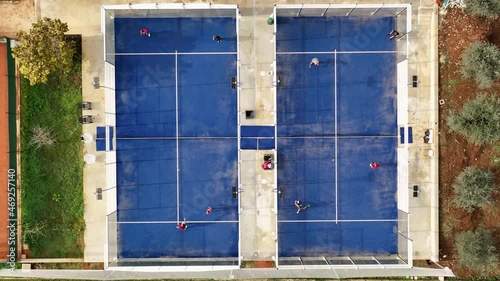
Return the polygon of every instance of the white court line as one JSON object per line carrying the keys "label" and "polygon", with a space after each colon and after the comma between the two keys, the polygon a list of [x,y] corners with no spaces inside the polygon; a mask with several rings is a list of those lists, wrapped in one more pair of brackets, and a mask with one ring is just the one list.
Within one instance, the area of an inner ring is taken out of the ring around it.
{"label": "white court line", "polygon": [[404,51],[337,51],[333,50],[335,51],[314,52],[276,52],[277,55],[288,55],[307,54],[338,54],[336,53],[343,54],[382,54],[399,53]]}
{"label": "white court line", "polygon": [[400,136],[396,135],[389,136],[379,135],[372,135],[370,136],[282,136],[278,136],[278,138],[283,139],[305,139],[303,138],[310,139],[341,139],[360,138],[397,138]]}
{"label": "white court line", "polygon": [[[338,223],[338,166],[337,162],[338,154],[338,143],[337,139],[335,139],[335,150],[334,154],[335,154],[334,158],[335,164],[335,214],[336,223]],[[335,126],[334,130],[335,132],[335,137],[337,137],[338,132],[337,123],[337,69],[337,54],[335,49],[334,60],[334,110],[335,114],[334,118]]]}
{"label": "white court line", "polygon": [[315,223],[330,223],[347,222],[396,222],[400,220],[396,219],[388,219],[368,220],[340,220],[334,219],[336,220],[278,220],[279,223],[310,223],[308,222]]}
{"label": "white court line", "polygon": [[[117,140],[178,140],[176,139],[183,140],[202,139],[238,139],[237,135],[234,137],[128,137],[130,138],[125,137],[115,138]],[[271,138],[273,137],[268,137]]]}
{"label": "white court line", "polygon": [[183,55],[235,55],[238,53],[236,52],[191,52],[193,53],[185,52],[167,52],[163,53],[116,53],[111,55],[120,56],[137,56],[158,55],[176,55],[174,56]]}
{"label": "white court line", "polygon": [[[179,221],[127,221],[125,222],[115,222],[115,224],[179,224]],[[222,223],[238,223],[238,221],[189,221],[188,219],[187,223],[189,227],[189,224],[203,224]]]}
{"label": "white court line", "polygon": [[180,219],[180,189],[179,185],[180,177],[179,172],[180,174],[179,167],[179,117],[178,90],[178,56],[176,51],[175,60],[175,75],[176,103],[176,170],[176,176],[177,208],[177,220],[179,223]]}

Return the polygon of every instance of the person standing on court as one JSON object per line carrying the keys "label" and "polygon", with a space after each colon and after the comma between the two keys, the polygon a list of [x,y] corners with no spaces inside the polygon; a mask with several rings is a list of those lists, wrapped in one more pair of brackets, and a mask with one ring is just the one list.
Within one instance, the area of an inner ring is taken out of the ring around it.
{"label": "person standing on court", "polygon": [[187,223],[185,218],[184,217],[184,221],[183,221],[178,225],[175,227],[178,228],[180,230],[186,230],[188,228]]}
{"label": "person standing on court", "polygon": [[206,215],[207,215],[211,214],[213,210],[211,206],[208,206],[207,210],[206,211]]}
{"label": "person standing on court", "polygon": [[380,167],[380,163],[376,162],[372,162],[371,164],[370,162],[370,166],[372,169],[376,169]]}
{"label": "person standing on court", "polygon": [[221,36],[220,36],[216,34],[214,35],[213,36],[213,41],[215,41],[219,43],[223,40],[222,39]]}
{"label": "person standing on court", "polygon": [[319,59],[317,58],[313,58],[310,63],[309,66],[310,69],[313,65],[315,66],[319,66]]}
{"label": "person standing on court", "polygon": [[142,36],[146,36],[150,37],[150,31],[149,33],[148,29],[144,28],[140,30],[140,35]]}
{"label": "person standing on court", "polygon": [[300,213],[301,210],[304,210],[310,207],[310,205],[305,205],[305,206],[301,204],[302,203],[298,200],[296,200],[295,199],[294,204],[297,208],[297,214]]}

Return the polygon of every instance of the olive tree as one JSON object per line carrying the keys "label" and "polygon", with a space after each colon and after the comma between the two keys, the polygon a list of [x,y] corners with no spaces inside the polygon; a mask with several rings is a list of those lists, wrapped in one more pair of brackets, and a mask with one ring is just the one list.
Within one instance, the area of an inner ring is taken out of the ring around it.
{"label": "olive tree", "polygon": [[500,14],[500,0],[464,0],[465,7],[465,11],[470,14],[476,16],[482,16],[490,18],[497,18]]}
{"label": "olive tree", "polygon": [[494,80],[500,77],[500,49],[495,45],[489,43],[477,42],[472,44],[466,49],[462,55],[461,72],[464,77],[474,79],[480,88],[488,88],[493,84]]}
{"label": "olive tree", "polygon": [[472,269],[477,270],[484,274],[496,268],[498,265],[499,260],[495,245],[495,240],[492,235],[492,232],[488,230],[480,228],[475,231],[466,231],[458,234],[456,238],[455,244],[457,251],[459,263]]}
{"label": "olive tree", "polygon": [[460,111],[450,113],[446,120],[449,130],[460,134],[467,138],[467,140],[475,144],[488,144],[500,140],[500,96],[481,94],[479,94],[476,98],[466,103]]}
{"label": "olive tree", "polygon": [[485,206],[493,201],[493,194],[496,190],[494,179],[494,174],[490,171],[474,167],[468,167],[458,175],[453,184],[455,195],[454,201],[459,207],[463,208],[469,212],[471,212],[478,208]]}

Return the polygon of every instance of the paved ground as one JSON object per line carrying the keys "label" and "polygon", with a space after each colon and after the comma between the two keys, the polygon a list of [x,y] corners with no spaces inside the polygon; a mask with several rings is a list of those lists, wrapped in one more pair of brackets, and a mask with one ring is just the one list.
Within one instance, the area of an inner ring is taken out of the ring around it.
{"label": "paved ground", "polygon": [[364,277],[364,281],[371,277],[378,281],[382,281],[381,277],[388,277],[392,276],[399,277],[415,276],[438,277],[454,277],[451,271],[447,269],[412,268],[410,269],[388,269],[384,271],[382,276],[380,270],[366,269],[344,269],[330,270],[320,269],[292,270],[282,269],[278,270],[274,269],[250,269],[224,270],[201,272],[192,271],[178,272],[149,272],[115,271],[91,270],[39,270],[23,271],[19,270],[12,272],[5,270],[0,270],[0,276],[9,278],[16,277],[54,279],[52,278],[69,279],[106,280],[156,279],[212,279],[216,280],[239,279],[246,279],[254,281],[274,281],[275,278],[284,278],[293,279],[297,281],[308,280],[311,278],[320,278],[325,280],[355,278]]}
{"label": "paved ground", "polygon": [[15,38],[16,33],[21,29],[28,30],[35,18],[36,13],[35,4],[35,0],[18,0],[14,1],[0,1],[0,36],[12,38]]}
{"label": "paved ground", "polygon": [[[410,198],[411,236],[413,240],[414,258],[438,260],[438,237],[437,134],[433,144],[424,144],[419,136],[427,129],[437,130],[437,16],[434,10],[434,0],[413,1],[384,1],[394,3],[413,3],[413,29],[410,34],[409,75],[418,75],[420,83],[418,88],[409,88],[409,113],[410,123],[414,128],[416,142],[410,146],[410,185],[419,184],[421,191],[418,198]],[[271,96],[272,80],[266,73],[272,70],[273,57],[270,51],[272,35],[264,20],[272,13],[274,4],[297,3],[327,3],[332,1],[311,0],[307,1],[284,0],[278,1],[252,0],[234,1],[220,0],[212,3],[231,3],[238,2],[242,17],[240,33],[241,45],[241,81],[242,111],[246,106],[257,108],[260,113],[255,120],[256,124],[269,124],[272,119],[273,105],[266,97]],[[99,107],[93,112],[102,116],[104,111],[104,89],[94,90],[90,83],[94,76],[104,78],[103,47],[102,36],[100,32],[100,5],[143,3],[148,1],[111,0],[107,1],[76,0],[72,1],[56,0],[38,0],[35,11],[37,16],[57,17],[68,23],[71,34],[82,34],[84,60],[82,74],[84,99],[92,102]],[[95,152],[95,144],[87,144],[84,152],[95,153],[98,157],[97,164],[84,166],[85,217],[87,228],[85,234],[85,261],[102,261],[105,241],[105,227],[106,200],[96,202],[94,194],[95,188],[105,186],[105,174],[104,154]],[[247,190],[243,199],[251,201],[256,199],[259,194],[271,188],[268,184],[275,179],[266,175],[257,175],[261,172],[255,164],[249,175],[254,175],[254,190]],[[267,220],[262,218],[256,219],[257,213],[243,210],[242,219],[255,221],[250,228],[242,231],[255,231],[255,225],[273,227],[273,204],[266,200],[269,204],[265,206]],[[244,249],[243,254],[250,255],[255,252],[267,258],[274,254],[269,244],[270,238],[253,236],[255,240]],[[95,125],[103,125],[103,120],[92,125],[84,125],[84,132],[95,133]],[[257,161],[261,155],[243,155],[242,160]],[[357,3],[378,3],[383,1],[358,0]],[[348,3],[353,1],[334,1],[336,3]],[[26,27],[26,20],[18,26]]]}

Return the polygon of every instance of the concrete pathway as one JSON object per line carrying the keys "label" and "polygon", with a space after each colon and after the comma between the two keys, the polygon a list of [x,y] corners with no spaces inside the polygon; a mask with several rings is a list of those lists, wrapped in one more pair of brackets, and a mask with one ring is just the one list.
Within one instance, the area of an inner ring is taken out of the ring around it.
{"label": "concrete pathway", "polygon": [[330,270],[324,269],[299,269],[295,270],[283,269],[244,269],[230,270],[194,271],[172,272],[163,271],[159,268],[154,268],[149,272],[127,271],[80,270],[35,270],[27,271],[17,270],[12,272],[8,270],[0,270],[0,276],[10,278],[17,277],[55,279],[53,278],[64,279],[108,280],[156,279],[216,279],[220,280],[235,279],[248,279],[259,280],[255,278],[264,279],[261,281],[266,281],[277,278],[299,278],[303,279],[308,278],[319,278],[327,280],[337,279],[358,278],[363,277],[365,281],[368,278],[376,278],[377,281],[381,281],[380,277],[404,277],[402,278],[417,277],[454,277],[453,273],[447,268],[441,269],[415,268],[387,269],[383,271],[379,269],[334,269]]}
{"label": "concrete pathway", "polygon": [[[268,50],[274,50],[273,35],[273,26],[267,25],[265,16],[256,14],[256,7],[240,7],[241,19],[239,24],[240,52],[240,104],[241,114],[244,115],[245,110],[253,110],[255,114],[255,119],[246,119],[245,116],[240,116],[240,124],[245,125],[275,125],[275,113],[274,101],[275,97],[272,86],[273,74],[273,53]],[[241,232],[240,236],[241,242],[241,255],[244,260],[271,260],[277,256],[276,250],[277,232],[277,206],[276,193],[273,192],[275,179],[274,169],[265,171],[259,166],[263,163],[264,154],[272,155],[273,159],[276,159],[274,151],[256,151],[242,150],[240,154],[242,161],[241,169],[242,173],[241,187],[245,191],[241,193]],[[272,14],[273,6],[264,6],[259,9],[266,9]]]}

